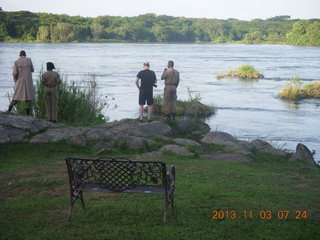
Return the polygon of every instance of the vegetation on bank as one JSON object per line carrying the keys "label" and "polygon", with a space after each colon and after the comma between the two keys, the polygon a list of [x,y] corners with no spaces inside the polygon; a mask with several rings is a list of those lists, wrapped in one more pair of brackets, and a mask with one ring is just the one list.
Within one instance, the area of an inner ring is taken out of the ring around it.
{"label": "vegetation on bank", "polygon": [[[94,74],[87,74],[83,80],[77,83],[74,81],[69,82],[61,76],[62,82],[61,84],[57,86],[58,95],[57,114],[58,121],[70,125],[76,125],[80,126],[85,125],[97,125],[106,122],[107,118],[102,113],[103,108],[107,106],[107,104],[105,100],[99,97],[98,92],[98,87],[95,76]],[[35,88],[35,99],[33,102],[32,111],[32,115],[37,118],[43,119],[47,119],[47,114],[45,105],[44,88],[43,84],[41,84],[41,78],[42,72],[39,73],[40,78],[37,80]],[[22,115],[24,115],[24,102],[19,102],[17,105],[17,112]]]}
{"label": "vegetation on bank", "polygon": [[299,78],[292,78],[290,82],[286,83],[286,84],[285,88],[281,90],[282,91],[278,94],[281,98],[285,99],[294,100],[301,100],[307,98],[320,98],[320,82],[315,82],[303,85]]}
{"label": "vegetation on bank", "polygon": [[225,76],[230,77],[237,77],[243,79],[257,79],[265,77],[253,67],[255,66],[253,66],[248,64],[244,64],[237,68],[237,70],[228,70],[225,74],[225,75],[219,73],[216,77],[218,80],[224,78]]}
{"label": "vegetation on bank", "polygon": [[[193,118],[203,118],[208,117],[214,114],[215,113],[215,109],[213,106],[209,106],[204,104],[200,102],[201,98],[200,93],[192,93],[192,92],[188,87],[188,100],[177,100],[176,109],[176,115],[179,116],[185,116]],[[164,101],[163,94],[158,94],[154,96],[154,105],[153,103],[154,110],[154,114],[160,116],[164,115],[163,106]]]}
{"label": "vegetation on bank", "polygon": [[[177,216],[172,216],[169,211],[167,225],[162,225],[162,216],[164,204],[163,197],[156,195],[134,194],[116,194],[85,192],[84,198],[87,208],[84,212],[79,202],[74,206],[73,218],[69,222],[67,217],[69,202],[69,185],[64,157],[71,156],[96,157],[92,152],[91,146],[81,147],[60,143],[34,145],[21,143],[2,145],[0,149],[0,193],[1,197],[0,220],[1,239],[19,240],[58,239],[138,239],[266,239],[304,239],[319,239],[320,208],[318,199],[320,192],[318,185],[320,180],[319,169],[306,168],[303,162],[289,163],[287,159],[273,157],[259,153],[252,163],[209,161],[194,157],[184,157],[172,155],[163,155],[159,160],[176,166],[176,180],[175,205],[177,209]],[[224,217],[220,219],[212,219],[214,211],[222,211]],[[131,158],[135,155],[122,152],[115,152],[116,156],[125,156]],[[298,215],[297,211],[306,211],[307,218]],[[235,211],[238,218],[232,220],[231,211]]]}
{"label": "vegetation on bank", "polygon": [[164,15],[146,14],[134,17],[100,16],[95,18],[87,17],[62,15],[45,13],[35,13],[27,11],[10,12],[0,11],[0,41],[11,42],[95,42],[122,41],[145,42],[205,42],[220,43],[230,42],[249,43],[283,43],[309,45],[320,45],[320,19],[303,20],[293,19],[286,15],[273,17],[265,20],[259,19],[248,21],[233,19],[222,20],[216,19],[174,17]]}

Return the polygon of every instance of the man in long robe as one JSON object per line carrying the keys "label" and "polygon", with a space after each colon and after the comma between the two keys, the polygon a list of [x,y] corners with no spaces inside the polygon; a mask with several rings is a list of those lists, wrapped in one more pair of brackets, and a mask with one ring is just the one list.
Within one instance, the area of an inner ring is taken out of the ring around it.
{"label": "man in long robe", "polygon": [[20,58],[19,59],[15,61],[13,69],[13,77],[15,84],[15,91],[9,106],[9,108],[7,112],[10,112],[14,106],[19,102],[17,101],[25,101],[26,115],[30,115],[31,103],[32,101],[35,97],[35,92],[32,77],[32,72],[34,72],[34,68],[31,59],[26,57],[26,52],[22,50],[20,53]]}

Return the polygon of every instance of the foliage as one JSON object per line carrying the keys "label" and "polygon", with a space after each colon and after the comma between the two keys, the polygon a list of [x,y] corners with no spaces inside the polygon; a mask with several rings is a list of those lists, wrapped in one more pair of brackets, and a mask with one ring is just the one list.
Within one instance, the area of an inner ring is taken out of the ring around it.
{"label": "foliage", "polygon": [[320,22],[318,21],[314,22],[305,20],[302,20],[297,22],[293,25],[293,29],[287,33],[286,38],[287,36],[287,41],[289,44],[300,45],[310,45],[319,46],[320,44]]}
{"label": "foliage", "polygon": [[252,65],[246,64],[244,65],[240,65],[242,66],[238,67],[236,71],[230,70],[229,70],[224,74],[227,76],[231,77],[248,78],[257,79],[265,77],[255,69]]}
{"label": "foliage", "polygon": [[281,98],[285,99],[294,100],[300,100],[306,98],[320,98],[320,82],[315,82],[307,84],[303,86],[302,83],[299,78],[292,78],[290,82],[286,83],[286,85],[284,89],[283,88],[279,94],[278,94]]}
{"label": "foliage", "polygon": [[[34,41],[45,42],[100,41],[124,41],[147,42],[211,42],[215,43],[222,42],[265,43],[282,43],[316,45],[320,45],[319,28],[319,19],[299,21],[300,20],[291,20],[289,16],[277,16],[266,20],[256,19],[249,21],[245,21],[234,19],[221,20],[215,19],[175,17],[163,15],[147,14],[131,17],[101,16],[95,18],[42,13],[33,13],[26,11],[10,12],[0,11],[0,41],[25,41],[30,42]],[[300,31],[300,21],[306,30]]]}
{"label": "foliage", "polygon": [[[0,192],[1,196],[0,221],[1,238],[14,240],[55,239],[67,240],[82,239],[156,239],[263,239],[319,239],[319,184],[320,179],[319,170],[307,168],[299,163],[290,163],[285,159],[259,154],[252,163],[211,161],[195,158],[164,155],[159,159],[168,165],[175,164],[177,176],[175,198],[175,205],[177,209],[177,216],[172,216],[170,211],[168,215],[168,224],[164,227],[162,220],[164,201],[162,196],[139,194],[116,194],[84,192],[84,198],[87,209],[83,210],[79,202],[75,204],[72,220],[67,218],[69,200],[68,181],[66,167],[62,160],[67,156],[97,157],[90,152],[90,147],[76,147],[61,143],[55,143],[35,145],[22,143],[18,144],[7,144],[0,148],[0,167],[1,177]],[[235,211],[240,218],[212,219],[214,210]],[[306,210],[308,218],[295,219],[298,210]],[[278,211],[290,211],[286,219],[278,219]],[[255,219],[263,216],[266,211],[272,211],[271,219]],[[252,219],[248,216],[249,210],[254,214]],[[243,211],[247,211],[247,217],[245,220]],[[125,153],[121,154],[132,158]]]}
{"label": "foliage", "polygon": [[[61,77],[62,83],[56,87],[58,91],[57,117],[59,122],[71,125],[94,125],[103,123],[106,121],[106,117],[102,113],[103,108],[108,104],[98,97],[98,87],[94,74],[89,74],[81,82],[77,83],[74,81],[69,82]],[[46,110],[44,96],[44,87],[39,78],[36,83],[35,90],[36,96],[33,102],[32,111],[34,117],[42,119],[47,119],[47,115]],[[17,106],[17,112],[22,115],[24,114],[24,102],[19,102]],[[38,75],[41,76],[42,72]]]}
{"label": "foliage", "polygon": [[216,79],[219,80],[225,77],[224,76],[224,75],[220,73],[219,72],[216,76]]}
{"label": "foliage", "polygon": [[308,97],[311,98],[320,98],[320,82],[315,82],[307,84],[303,87],[304,94]]}

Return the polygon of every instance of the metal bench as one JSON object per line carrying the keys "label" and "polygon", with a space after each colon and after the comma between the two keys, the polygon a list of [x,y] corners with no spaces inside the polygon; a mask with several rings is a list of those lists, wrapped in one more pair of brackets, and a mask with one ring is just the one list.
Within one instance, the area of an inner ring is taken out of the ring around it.
{"label": "metal bench", "polygon": [[164,195],[165,204],[163,222],[167,223],[167,214],[168,208],[172,208],[173,214],[175,216],[174,203],[175,175],[175,168],[172,164],[167,171],[165,162],[151,161],[134,161],[124,158],[101,157],[94,159],[71,157],[65,159],[68,171],[70,187],[70,200],[69,219],[71,218],[73,206],[77,200],[81,201],[83,209],[85,209],[85,205],[83,195],[83,191],[87,190],[96,191],[127,193],[155,194]]}

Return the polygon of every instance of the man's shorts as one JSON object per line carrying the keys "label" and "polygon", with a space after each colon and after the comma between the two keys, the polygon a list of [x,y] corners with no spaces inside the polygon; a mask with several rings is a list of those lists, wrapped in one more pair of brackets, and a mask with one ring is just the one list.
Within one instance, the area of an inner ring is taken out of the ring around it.
{"label": "man's shorts", "polygon": [[146,101],[147,103],[147,105],[153,105],[153,92],[152,88],[151,90],[141,90],[140,88],[139,95],[139,105],[145,105]]}

